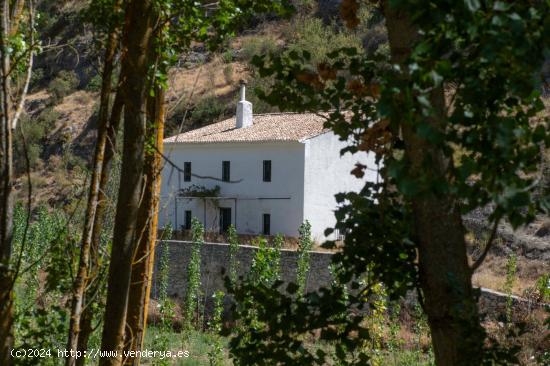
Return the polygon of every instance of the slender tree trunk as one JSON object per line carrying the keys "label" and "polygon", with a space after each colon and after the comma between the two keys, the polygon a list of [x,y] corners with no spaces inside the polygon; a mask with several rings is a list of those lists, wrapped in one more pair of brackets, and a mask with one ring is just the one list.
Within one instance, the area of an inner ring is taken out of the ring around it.
{"label": "slender tree trunk", "polygon": [[[134,261],[132,265],[132,273],[128,307],[128,329],[125,349],[137,351],[141,349],[145,332],[152,274],[157,233],[157,223],[160,183],[161,159],[157,151],[149,151],[146,156],[145,167],[146,186],[138,218],[138,225],[137,238],[138,246],[134,256]],[[156,149],[162,152],[164,131],[165,108],[164,101],[164,91],[159,88],[151,99],[150,114],[150,122],[147,135],[149,141],[154,140]],[[126,359],[126,365],[138,366],[140,361],[139,357]]]}
{"label": "slender tree trunk", "polygon": [[[98,127],[98,134],[94,158],[92,174],[83,231],[78,272],[74,284],[70,321],[67,345],[67,350],[77,350],[79,337],[81,316],[84,303],[85,290],[89,283],[90,265],[90,255],[92,236],[94,224],[96,220],[96,212],[98,201],[98,197],[100,190],[100,181],[103,169],[106,142],[108,133],[109,113],[112,78],[114,67],[114,63],[118,47],[118,34],[116,29],[111,32],[108,38],[103,72]],[[68,366],[74,366],[76,363],[76,358],[70,355],[66,360],[65,364]]]}
{"label": "slender tree trunk", "polygon": [[8,73],[10,66],[10,58],[6,51],[9,32],[9,0],[4,0],[0,6],[0,68],[1,72],[0,99],[1,124],[0,133],[0,261],[0,365],[12,365],[13,361],[10,355],[14,343],[13,326],[13,272],[10,268],[10,264],[12,252],[13,230],[13,167],[12,132],[10,120],[11,105],[10,80]]}
{"label": "slender tree trunk", "polygon": [[[92,233],[92,237],[90,251],[90,271],[89,279],[98,281],[100,267],[99,262],[101,237],[106,211],[108,198],[106,195],[106,191],[109,180],[112,164],[112,160],[116,151],[116,139],[122,113],[123,105],[121,93],[117,92],[113,105],[109,124],[102,170],[101,174],[95,218]],[[85,299],[86,303],[81,316],[81,329],[78,340],[78,350],[82,352],[87,351],[89,338],[93,329],[92,324],[94,316],[93,310],[88,302],[90,295],[97,291],[97,287],[86,292]],[[84,366],[86,358],[80,358],[76,360],[76,366]],[[104,285],[102,283],[98,283],[95,287]]]}
{"label": "slender tree trunk", "polygon": [[135,1],[128,3],[123,41],[123,55],[121,63],[121,72],[122,78],[120,86],[124,102],[124,137],[122,167],[116,214],[108,282],[107,298],[101,350],[117,352],[111,357],[105,357],[100,360],[100,366],[121,365],[131,274],[131,267],[135,247],[134,242],[138,213],[142,194],[144,149],[146,118],[146,99],[150,86],[148,75],[153,38],[153,29],[156,16],[152,0]]}
{"label": "slender tree trunk", "polygon": [[[468,264],[462,219],[458,200],[451,195],[439,195],[429,193],[419,195],[411,200],[415,219],[415,229],[419,247],[420,283],[424,297],[424,309],[428,317],[435,357],[436,365],[478,365],[481,361],[484,333],[480,324],[476,298],[472,288],[470,268]],[[411,169],[418,174],[425,174],[423,170],[427,161],[431,162],[431,176],[444,180],[451,164],[440,147],[431,144],[417,135],[414,127],[403,122],[402,134],[405,145],[405,157],[411,164]],[[391,8],[386,1],[385,11],[392,61],[401,65],[410,54],[418,35],[417,31],[406,14]],[[427,121],[435,128],[442,129],[445,122],[445,99],[442,87],[431,94],[431,105],[438,111],[438,115]]]}

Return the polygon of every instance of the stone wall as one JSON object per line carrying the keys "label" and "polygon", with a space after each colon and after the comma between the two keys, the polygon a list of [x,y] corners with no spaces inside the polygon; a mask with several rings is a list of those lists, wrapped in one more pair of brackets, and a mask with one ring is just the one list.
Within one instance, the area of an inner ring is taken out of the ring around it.
{"label": "stone wall", "polygon": [[[155,299],[158,291],[157,271],[165,247],[169,252],[169,265],[168,296],[183,301],[187,282],[187,269],[191,253],[192,246],[191,242],[170,240],[158,245],[155,257],[155,274],[153,282],[152,295]],[[212,294],[218,290],[225,291],[222,269],[228,276],[229,254],[229,244],[207,243],[201,247],[201,273],[202,287],[208,308]],[[313,251],[310,257],[310,269],[307,280],[307,291],[312,291],[331,283],[332,277],[329,268],[332,256],[330,253]],[[281,277],[284,282],[296,282],[297,252],[291,250],[281,249]],[[239,276],[246,276],[251,266],[252,260],[257,249],[256,247],[242,245],[239,249],[237,257],[239,262]]]}
{"label": "stone wall", "polygon": [[[152,297],[156,297],[158,293],[157,271],[164,249],[169,250],[169,267],[168,296],[180,301],[184,300],[184,295],[187,284],[186,278],[188,263],[191,256],[192,243],[185,241],[178,241],[172,240],[158,246],[155,261],[155,273],[152,291]],[[211,300],[213,292],[220,290],[225,291],[223,269],[228,275],[229,253],[229,244],[207,243],[202,246],[201,253],[201,270],[202,290],[205,296],[207,313],[211,307]],[[333,281],[329,268],[333,254],[325,252],[311,252],[310,261],[310,269],[307,280],[307,291],[314,291],[321,287],[329,285]],[[507,298],[505,294],[488,289],[482,288],[479,302],[481,314],[490,319],[500,319],[505,314]],[[281,254],[282,280],[286,282],[296,282],[297,251],[282,249]],[[239,262],[239,276],[244,276],[248,274],[257,247],[242,245],[239,250],[237,258]],[[539,308],[543,305],[537,304],[516,296],[512,296],[512,304],[515,312],[524,312]],[[415,302],[415,295],[411,292],[411,296],[407,296],[409,303]]]}

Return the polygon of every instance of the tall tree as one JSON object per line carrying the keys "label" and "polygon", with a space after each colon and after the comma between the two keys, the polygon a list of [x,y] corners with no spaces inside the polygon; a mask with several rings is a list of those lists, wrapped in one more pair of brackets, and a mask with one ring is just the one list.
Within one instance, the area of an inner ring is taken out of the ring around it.
{"label": "tall tree", "polygon": [[[85,291],[89,284],[91,265],[94,261],[90,258],[94,228],[102,224],[97,215],[100,191],[104,191],[105,187],[101,187],[102,179],[105,168],[105,157],[108,141],[110,116],[111,92],[113,81],[113,72],[115,68],[115,61],[117,54],[119,39],[119,30],[116,26],[109,34],[106,47],[102,79],[98,127],[98,134],[93,162],[93,165],[86,211],[85,215],[78,271],[76,275],[72,297],[72,304],[67,346],[68,350],[79,350],[78,343],[81,328],[80,324],[82,312],[85,305]],[[77,360],[72,352],[66,360],[66,366],[74,366]],[[115,3],[113,11],[116,12],[120,11],[121,1]],[[92,255],[98,255],[96,250]]]}
{"label": "tall tree", "polygon": [[[0,3],[0,364],[9,366],[14,362],[9,353],[14,345],[13,322],[13,286],[16,279],[18,268],[12,264],[13,226],[14,199],[13,190],[14,186],[13,173],[13,135],[24,106],[32,72],[33,56],[35,51],[34,32],[34,1],[29,1],[27,7],[22,0],[14,2],[5,0]],[[21,31],[20,24],[24,22],[25,7],[28,15],[28,35]],[[18,84],[11,81],[20,79],[24,80]]]}
{"label": "tall tree", "polygon": [[122,352],[131,275],[131,267],[135,247],[134,242],[138,214],[143,187],[143,172],[145,144],[146,112],[146,99],[151,86],[149,71],[153,42],[153,29],[159,16],[152,1],[129,1],[125,13],[125,22],[122,42],[121,73],[120,87],[124,105],[124,136],[121,175],[116,214],[108,281],[107,299],[101,347],[102,350],[117,352],[116,356],[102,358],[99,365],[120,365],[122,360]]}
{"label": "tall tree", "polygon": [[[464,228],[461,215],[461,203],[457,196],[452,194],[441,195],[437,191],[427,190],[421,194],[411,197],[412,211],[414,218],[414,235],[417,241],[419,257],[419,284],[424,296],[424,310],[428,316],[435,358],[438,365],[463,365],[480,364],[483,356],[482,351],[485,335],[480,323],[477,307],[477,299],[472,288],[471,271],[468,262]],[[417,181],[421,181],[424,175],[426,162],[431,162],[430,180],[445,181],[452,167],[452,158],[446,155],[443,146],[432,143],[421,134],[412,123],[400,120],[402,136],[405,147],[405,159],[410,162],[411,177]],[[391,53],[391,61],[407,70],[406,60],[411,56],[418,39],[418,31],[406,11],[396,9],[385,2],[384,9]],[[444,133],[447,110],[443,84],[430,91],[428,98],[434,112],[426,119],[426,125],[436,133]],[[408,82],[406,73],[403,73],[404,82]]]}
{"label": "tall tree", "polygon": [[[127,339],[125,343],[127,350],[140,351],[145,333],[154,261],[155,249],[158,227],[157,223],[160,186],[160,174],[162,167],[161,155],[163,146],[165,111],[164,90],[158,87],[154,96],[149,98],[149,122],[147,128],[147,141],[154,141],[154,146],[146,152],[145,165],[145,189],[138,217],[138,228],[136,241],[137,245],[132,264],[132,273],[127,320],[128,326]],[[125,360],[127,365],[139,365],[139,357],[129,357]]]}
{"label": "tall tree", "polygon": [[[96,295],[101,292],[101,288],[104,284],[102,273],[101,247],[107,215],[110,210],[110,200],[116,201],[108,195],[108,187],[110,180],[113,162],[115,156],[117,143],[117,135],[123,111],[123,105],[120,91],[117,91],[114,100],[108,127],[107,138],[99,187],[98,200],[95,215],[90,252],[90,264],[88,280],[89,283],[94,282],[94,285],[87,288],[85,296],[85,302],[81,317],[81,327],[78,340],[78,350],[83,352],[88,350],[88,342],[93,330],[92,322],[97,315],[91,301],[95,298],[97,302],[101,303],[101,296]],[[76,366],[82,366],[85,364],[86,359],[82,357],[76,360]]]}

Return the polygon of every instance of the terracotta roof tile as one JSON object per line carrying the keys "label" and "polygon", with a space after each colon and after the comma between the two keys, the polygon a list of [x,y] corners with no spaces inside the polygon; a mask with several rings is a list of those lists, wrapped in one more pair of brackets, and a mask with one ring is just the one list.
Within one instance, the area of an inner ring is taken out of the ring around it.
{"label": "terracotta roof tile", "polygon": [[286,141],[301,141],[324,133],[328,130],[323,127],[325,120],[322,116],[312,113],[277,113],[273,114],[259,114],[253,116],[253,126],[237,129],[235,117],[213,124],[197,129],[167,138],[163,141],[166,143],[202,143],[235,142]]}

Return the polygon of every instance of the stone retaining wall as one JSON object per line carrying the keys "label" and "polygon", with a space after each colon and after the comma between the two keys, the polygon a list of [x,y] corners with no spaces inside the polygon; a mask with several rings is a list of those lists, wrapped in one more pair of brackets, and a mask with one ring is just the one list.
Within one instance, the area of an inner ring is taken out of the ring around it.
{"label": "stone retaining wall", "polygon": [[[164,249],[169,250],[169,268],[168,295],[179,301],[183,300],[187,283],[186,279],[188,263],[191,256],[192,242],[170,240],[158,246],[155,261],[155,274],[153,282],[152,296],[156,297],[158,293],[157,271]],[[229,244],[207,243],[202,246],[201,253],[201,270],[202,290],[205,296],[207,313],[211,306],[211,298],[213,293],[218,290],[226,292],[222,272],[224,268],[227,276],[229,260]],[[313,251],[310,257],[310,269],[307,280],[307,291],[313,291],[330,284],[333,279],[329,269],[333,253]],[[507,295],[493,290],[482,288],[479,304],[481,314],[491,319],[500,319],[506,312]],[[282,280],[286,282],[296,282],[297,251],[282,249],[281,254],[281,272]],[[237,256],[239,263],[239,276],[246,276],[257,248],[252,246],[241,246]],[[529,311],[543,305],[512,295],[512,305],[515,311]],[[408,297],[413,300],[414,296]]]}

